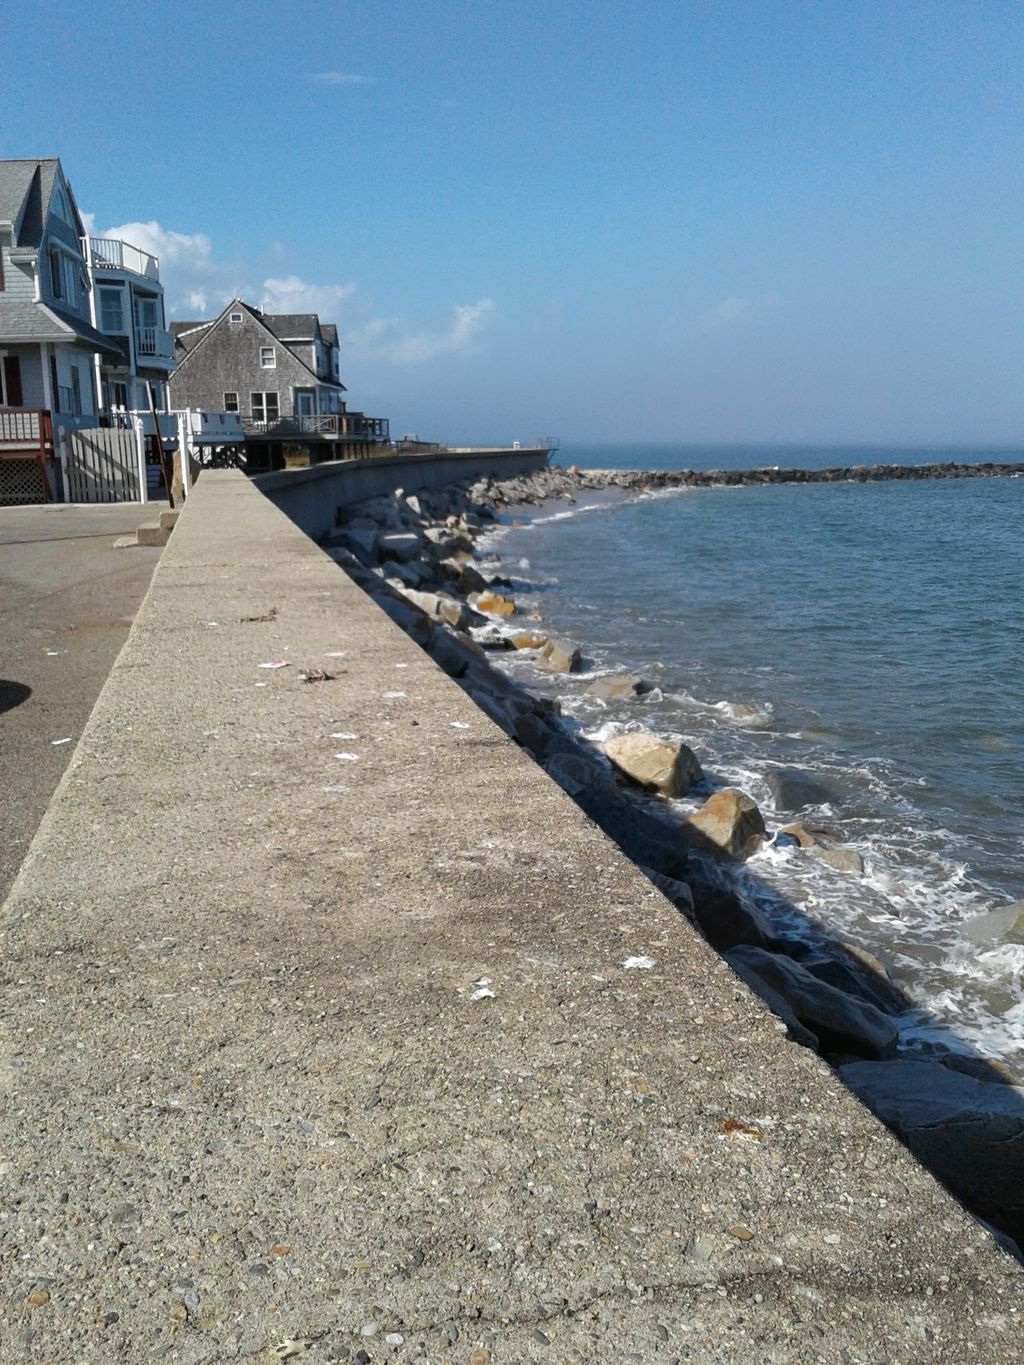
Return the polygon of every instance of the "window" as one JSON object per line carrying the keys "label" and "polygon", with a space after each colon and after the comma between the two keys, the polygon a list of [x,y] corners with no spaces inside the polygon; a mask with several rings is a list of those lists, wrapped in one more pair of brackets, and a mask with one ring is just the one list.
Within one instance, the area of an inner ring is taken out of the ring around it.
{"label": "window", "polygon": [[62,287],[62,280],[61,257],[59,251],[51,250],[49,254],[52,293],[55,299],[63,298]]}
{"label": "window", "polygon": [[251,415],[254,420],[268,422],[277,420],[279,416],[278,391],[270,392],[251,392]]}
{"label": "window", "polygon": [[72,304],[77,303],[78,297],[78,267],[76,262],[68,256],[62,256],[64,279],[64,290],[63,297]]}
{"label": "window", "polygon": [[100,323],[102,332],[119,334],[124,332],[124,315],[122,291],[117,288],[101,287],[99,291],[100,301]]}
{"label": "window", "polygon": [[241,312],[232,312],[229,316],[229,322],[236,324],[243,322],[243,316]]}
{"label": "window", "polygon": [[108,391],[109,403],[112,408],[126,409],[128,405],[128,393],[127,382],[111,380],[108,383]]}
{"label": "window", "polygon": [[274,346],[261,346],[260,351],[260,363],[262,368],[276,368],[276,354]]}
{"label": "window", "polygon": [[236,413],[239,411],[238,392],[224,392],[224,411]]}

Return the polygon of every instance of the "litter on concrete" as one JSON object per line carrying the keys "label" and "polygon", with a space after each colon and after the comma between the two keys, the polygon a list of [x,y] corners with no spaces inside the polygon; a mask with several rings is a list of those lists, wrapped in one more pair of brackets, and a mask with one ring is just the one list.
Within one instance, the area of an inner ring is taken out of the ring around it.
{"label": "litter on concrete", "polygon": [[50,742],[52,746],[59,746],[71,742],[72,737],[64,737],[51,740]]}
{"label": "litter on concrete", "polygon": [[353,762],[358,761],[358,755],[354,753],[346,751],[342,751],[335,754],[334,757],[339,760]]}
{"label": "litter on concrete", "polygon": [[450,727],[455,729],[466,730],[470,728],[470,724],[463,722],[455,721],[449,723]]}
{"label": "litter on concrete", "polygon": [[289,661],[282,659],[278,659],[261,662],[256,666],[262,669],[277,669],[289,666]]}
{"label": "litter on concrete", "polygon": [[620,965],[624,970],[634,969],[649,970],[656,965],[656,960],[646,955],[639,955],[626,958]]}

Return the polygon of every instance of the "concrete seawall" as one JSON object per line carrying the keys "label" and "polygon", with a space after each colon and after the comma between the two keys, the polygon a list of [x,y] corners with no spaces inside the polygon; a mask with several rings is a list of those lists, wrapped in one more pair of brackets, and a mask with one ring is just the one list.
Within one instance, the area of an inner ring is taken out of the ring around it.
{"label": "concrete seawall", "polygon": [[[512,742],[244,475],[206,472],[189,501],[1,917],[6,1012],[2,1038],[4,1190],[0,1248],[6,1270],[0,1358],[57,1361],[393,1360],[488,1361],[1018,1361],[1024,1276],[811,1054],[787,1043],[775,1021],[651,885]],[[319,521],[296,492],[288,516]],[[316,668],[336,676],[311,684],[300,675]]]}
{"label": "concrete seawall", "polygon": [[466,449],[427,455],[399,455],[362,460],[329,462],[306,469],[279,472],[255,477],[254,482],[267,497],[309,535],[316,539],[333,526],[336,507],[385,495],[402,486],[408,491],[437,488],[471,477],[503,478],[542,470],[548,464],[548,449]]}

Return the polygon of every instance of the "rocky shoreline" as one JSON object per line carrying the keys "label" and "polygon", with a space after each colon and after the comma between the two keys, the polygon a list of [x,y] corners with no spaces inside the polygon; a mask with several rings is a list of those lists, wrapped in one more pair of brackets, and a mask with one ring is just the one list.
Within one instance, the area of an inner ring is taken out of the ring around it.
{"label": "rocky shoreline", "polygon": [[[577,643],[550,636],[538,618],[524,618],[497,563],[481,555],[477,540],[514,509],[606,490],[630,492],[727,483],[833,482],[843,478],[917,478],[1024,472],[1024,466],[941,466],[813,471],[585,471],[554,469],[497,483],[489,480],[418,494],[402,493],[343,509],[323,547],[489,716],[544,769],[649,878],[783,1022],[793,1042],[815,1050],[967,1207],[999,1233],[1016,1255],[1024,1236],[1024,1092],[1000,1066],[956,1046],[903,1045],[899,1019],[917,1009],[879,962],[858,945],[843,943],[809,921],[793,926],[796,909],[775,918],[753,904],[737,871],[765,839],[787,840],[834,868],[854,872],[859,856],[829,832],[799,821],[771,832],[749,794],[731,788],[712,790],[700,809],[683,820],[669,803],[704,780],[699,758],[687,745],[640,729],[596,746],[563,721],[557,700],[532,694],[492,664],[504,651],[525,651],[536,667],[569,675],[580,669]],[[599,677],[588,689],[593,695],[620,700],[641,695],[651,685],[638,676]]]}

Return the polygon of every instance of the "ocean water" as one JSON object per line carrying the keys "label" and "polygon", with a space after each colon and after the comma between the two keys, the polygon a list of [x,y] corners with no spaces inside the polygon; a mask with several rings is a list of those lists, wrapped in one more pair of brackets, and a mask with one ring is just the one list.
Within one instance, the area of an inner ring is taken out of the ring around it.
{"label": "ocean water", "polygon": [[[1024,478],[683,490],[625,498],[606,495],[549,505],[490,538],[524,610],[542,615],[546,629],[575,638],[586,655],[587,675],[568,679],[541,674],[523,657],[506,665],[534,686],[560,694],[566,714],[595,740],[637,725],[684,738],[698,753],[713,783],[740,786],[758,801],[771,831],[798,817],[827,827],[865,859],[864,876],[834,870],[789,847],[768,847],[746,865],[751,898],[782,897],[831,932],[877,954],[920,1008],[903,1020],[905,1038],[928,1043],[935,1022],[1024,1076],[1024,945],[1000,942],[978,949],[961,932],[965,920],[1024,897],[1024,697]],[[646,447],[567,447],[557,462],[595,468],[724,468],[1020,458],[1020,452],[756,447]],[[658,686],[647,698],[609,705],[582,695],[587,680],[606,671],[640,671]],[[780,767],[797,769],[822,785],[817,804],[796,813],[777,809],[766,777]]]}

